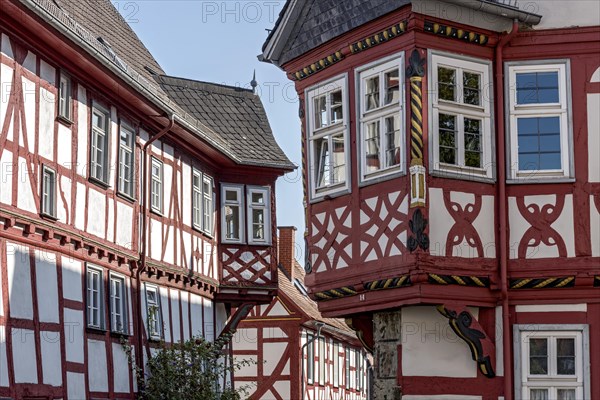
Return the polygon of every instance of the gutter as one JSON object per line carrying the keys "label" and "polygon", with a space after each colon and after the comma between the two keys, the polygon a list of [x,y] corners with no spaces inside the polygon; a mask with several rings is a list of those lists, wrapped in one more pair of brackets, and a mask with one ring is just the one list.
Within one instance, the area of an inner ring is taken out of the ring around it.
{"label": "gutter", "polygon": [[513,389],[512,385],[513,375],[511,359],[510,321],[507,265],[508,261],[508,250],[507,246],[508,238],[507,222],[506,173],[506,146],[504,96],[503,61],[503,49],[519,31],[519,24],[516,18],[513,22],[512,32],[503,35],[495,49],[495,70],[497,97],[497,133],[498,193],[497,200],[498,204],[499,232],[500,270],[502,304],[503,350],[504,378],[504,400],[513,400]]}
{"label": "gutter", "polygon": [[528,12],[519,10],[519,8],[511,6],[491,0],[442,0],[442,1],[471,9],[488,13],[493,15],[497,15],[508,19],[517,20],[522,23],[526,23],[532,25],[540,24],[542,16]]}

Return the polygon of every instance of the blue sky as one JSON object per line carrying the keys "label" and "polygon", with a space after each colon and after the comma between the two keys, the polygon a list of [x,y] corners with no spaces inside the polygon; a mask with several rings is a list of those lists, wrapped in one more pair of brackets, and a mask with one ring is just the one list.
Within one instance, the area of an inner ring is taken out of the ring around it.
{"label": "blue sky", "polygon": [[[170,75],[237,86],[248,87],[255,69],[259,85],[257,89],[265,108],[276,139],[289,158],[297,165],[301,164],[300,133],[300,121],[298,117],[298,101],[294,86],[277,67],[257,61],[257,57],[268,34],[266,30],[272,28],[284,4],[284,0],[264,1],[244,0],[240,1],[170,0],[124,1],[113,1],[113,3],[166,72]],[[279,179],[277,186],[277,222],[279,226],[294,226],[298,227],[297,244],[303,245],[304,217],[300,168],[298,170]],[[303,265],[303,257],[297,250],[297,258]]]}

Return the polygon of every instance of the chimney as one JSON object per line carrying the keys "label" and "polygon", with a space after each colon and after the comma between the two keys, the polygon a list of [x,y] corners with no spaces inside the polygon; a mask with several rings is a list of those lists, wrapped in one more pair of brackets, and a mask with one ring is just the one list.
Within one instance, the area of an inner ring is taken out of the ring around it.
{"label": "chimney", "polygon": [[278,255],[279,263],[286,272],[290,279],[294,279],[293,275],[295,259],[295,240],[296,228],[292,226],[288,227],[279,227],[278,250]]}

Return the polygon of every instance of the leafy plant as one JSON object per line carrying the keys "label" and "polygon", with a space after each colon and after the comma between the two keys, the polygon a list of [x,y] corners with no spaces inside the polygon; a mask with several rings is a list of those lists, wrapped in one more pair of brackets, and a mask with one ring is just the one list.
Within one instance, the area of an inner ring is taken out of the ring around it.
{"label": "leafy plant", "polygon": [[241,368],[256,363],[251,360],[233,360],[229,366],[225,361],[228,356],[222,351],[230,342],[233,334],[226,334],[212,342],[208,341],[201,337],[194,337],[187,341],[168,345],[162,342],[156,352],[149,359],[144,370],[138,367],[134,360],[131,346],[127,342],[121,341],[138,383],[138,398],[150,400],[241,400],[246,393],[247,387],[235,388],[229,384],[223,386],[226,377]]}

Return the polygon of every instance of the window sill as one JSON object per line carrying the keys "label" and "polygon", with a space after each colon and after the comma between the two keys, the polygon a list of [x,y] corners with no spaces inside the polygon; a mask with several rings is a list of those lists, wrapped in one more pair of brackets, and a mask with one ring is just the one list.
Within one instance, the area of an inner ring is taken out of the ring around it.
{"label": "window sill", "polygon": [[248,246],[265,247],[270,247],[272,245],[271,242],[259,242],[261,243],[253,242],[248,242]]}
{"label": "window sill", "polygon": [[510,178],[506,180],[507,184],[519,185],[520,184],[549,184],[568,183],[572,183],[576,182],[576,179],[571,177],[559,177],[537,176],[530,176],[532,177]]}
{"label": "window sill", "polygon": [[86,332],[89,333],[93,334],[100,335],[104,336],[107,332],[108,331],[104,328],[100,328],[96,327],[86,326]]}
{"label": "window sill", "polygon": [[351,193],[351,191],[348,187],[344,186],[344,187],[330,190],[332,191],[324,192],[322,194],[318,194],[311,198],[309,202],[310,204],[314,204],[320,202],[343,196],[347,194]]}
{"label": "window sill", "polygon": [[48,214],[43,212],[41,212],[40,215],[41,218],[49,221],[54,222],[58,221],[58,217],[53,215]]}
{"label": "window sill", "polygon": [[125,193],[118,191],[116,192],[117,196],[131,203],[135,203],[136,201],[137,200],[133,197]]}
{"label": "window sill", "polygon": [[438,169],[433,169],[430,171],[430,175],[440,178],[452,179],[459,180],[464,180],[468,181],[485,183],[494,184],[496,181],[495,177],[491,177],[482,174],[480,175],[476,173],[464,170],[460,171],[456,170]]}
{"label": "window sill", "polygon": [[359,183],[359,187],[365,187],[371,185],[376,184],[394,179],[403,176],[407,175],[406,171],[399,170],[397,171],[389,172],[385,172],[380,175],[373,174],[371,177],[365,179],[364,176]]}
{"label": "window sill", "polygon": [[162,212],[162,211],[156,209],[151,206],[149,210],[151,213],[161,217],[164,217],[163,213]]}
{"label": "window sill", "polygon": [[93,184],[102,188],[105,190],[107,190],[110,186],[109,184],[103,181],[98,179],[91,176],[88,178],[89,182],[93,183]]}
{"label": "window sill", "polygon": [[121,332],[111,331],[110,334],[111,337],[118,338],[128,339],[131,335],[127,332]]}
{"label": "window sill", "polygon": [[58,115],[56,118],[57,121],[64,125],[68,127],[70,127],[75,123],[71,119],[61,115]]}

